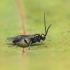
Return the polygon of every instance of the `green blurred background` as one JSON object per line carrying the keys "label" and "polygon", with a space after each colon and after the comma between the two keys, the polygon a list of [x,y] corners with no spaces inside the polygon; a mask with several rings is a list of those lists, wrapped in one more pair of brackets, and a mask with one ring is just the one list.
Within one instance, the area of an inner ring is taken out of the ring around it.
{"label": "green blurred background", "polygon": [[52,25],[50,29],[46,38],[48,38],[42,43],[44,44],[39,45],[31,46],[31,50],[28,50],[28,48],[29,47],[25,48],[25,54],[22,54],[22,48],[14,46],[10,47],[9,46],[6,41],[5,41],[7,37],[15,36],[18,35],[22,34],[22,27],[20,17],[18,11],[17,5],[15,0],[0,0],[0,70],[70,70],[70,0],[22,0],[22,5],[24,17],[24,20],[23,18],[25,25],[27,35],[28,34],[40,33],[44,33],[43,19],[43,15],[45,11],[46,13],[46,22],[47,28],[49,24],[53,24]]}

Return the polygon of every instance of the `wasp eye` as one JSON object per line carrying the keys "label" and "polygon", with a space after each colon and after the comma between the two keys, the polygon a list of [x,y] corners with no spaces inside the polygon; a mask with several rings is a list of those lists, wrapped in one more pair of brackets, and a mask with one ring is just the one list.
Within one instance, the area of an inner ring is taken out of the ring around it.
{"label": "wasp eye", "polygon": [[42,37],[45,37],[43,34]]}
{"label": "wasp eye", "polygon": [[43,40],[45,40],[45,35],[43,33],[41,36],[42,41]]}

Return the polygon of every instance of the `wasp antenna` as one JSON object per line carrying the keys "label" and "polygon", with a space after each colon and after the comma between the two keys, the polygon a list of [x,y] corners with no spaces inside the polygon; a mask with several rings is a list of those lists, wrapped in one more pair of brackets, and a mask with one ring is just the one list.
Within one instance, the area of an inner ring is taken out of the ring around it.
{"label": "wasp antenna", "polygon": [[50,24],[47,29],[46,32],[45,36],[47,36],[48,31],[50,27],[52,24]]}
{"label": "wasp antenna", "polygon": [[46,13],[44,11],[44,21],[45,33],[46,35]]}

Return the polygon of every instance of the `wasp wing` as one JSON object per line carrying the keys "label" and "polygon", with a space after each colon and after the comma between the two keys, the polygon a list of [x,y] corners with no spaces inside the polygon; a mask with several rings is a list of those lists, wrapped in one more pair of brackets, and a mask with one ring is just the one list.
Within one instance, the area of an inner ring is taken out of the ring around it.
{"label": "wasp wing", "polygon": [[23,39],[30,38],[34,36],[32,35],[17,35],[19,36],[11,37],[7,38],[6,41],[15,41],[15,40],[19,41]]}

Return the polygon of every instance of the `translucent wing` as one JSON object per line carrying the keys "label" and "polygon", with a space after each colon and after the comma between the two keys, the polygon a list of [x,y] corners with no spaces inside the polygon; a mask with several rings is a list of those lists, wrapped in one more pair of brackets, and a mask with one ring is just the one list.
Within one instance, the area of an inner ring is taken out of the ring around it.
{"label": "translucent wing", "polygon": [[17,35],[19,36],[11,37],[7,38],[7,41],[12,41],[16,40],[19,41],[23,39],[30,38],[34,36],[32,35]]}

